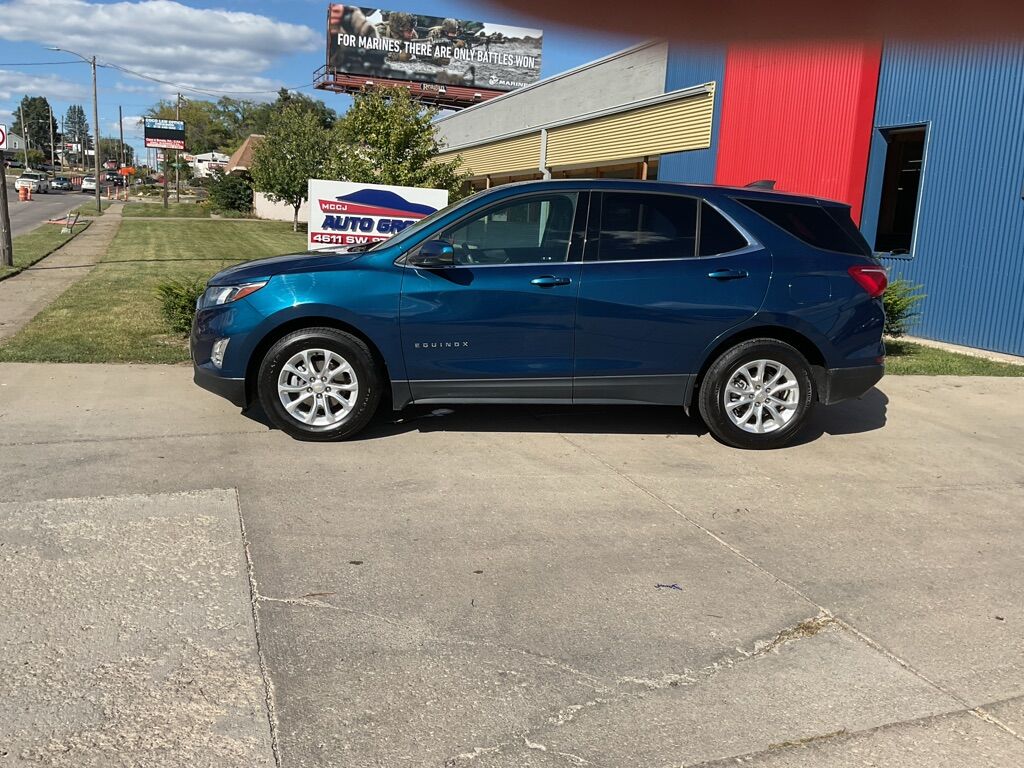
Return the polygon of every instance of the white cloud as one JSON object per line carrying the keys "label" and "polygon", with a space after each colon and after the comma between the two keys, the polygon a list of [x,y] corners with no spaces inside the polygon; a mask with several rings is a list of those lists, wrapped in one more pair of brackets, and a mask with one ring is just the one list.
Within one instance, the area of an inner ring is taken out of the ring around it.
{"label": "white cloud", "polygon": [[[121,122],[126,140],[130,138],[137,139],[143,137],[143,129],[141,123],[143,117],[139,115],[133,115],[131,116],[123,116]],[[105,129],[111,135],[118,135],[119,125],[117,121],[110,121]]]}
{"label": "white cloud", "polygon": [[51,75],[34,75],[19,71],[0,69],[0,100],[5,101],[13,100],[18,101],[24,95],[42,95],[52,100],[74,100],[84,98],[87,94],[87,88],[83,85],[67,81],[59,77]]}
{"label": "white cloud", "polygon": [[[0,38],[57,46],[88,56],[95,54],[100,62],[117,64],[157,78],[202,89],[240,91],[278,88],[281,81],[260,76],[277,58],[322,46],[321,35],[306,27],[247,12],[193,8],[171,0],[144,0],[140,2],[93,3],[86,0],[14,0],[3,5]],[[159,92],[173,93],[174,87],[154,85]],[[56,18],[69,23],[54,24]]]}

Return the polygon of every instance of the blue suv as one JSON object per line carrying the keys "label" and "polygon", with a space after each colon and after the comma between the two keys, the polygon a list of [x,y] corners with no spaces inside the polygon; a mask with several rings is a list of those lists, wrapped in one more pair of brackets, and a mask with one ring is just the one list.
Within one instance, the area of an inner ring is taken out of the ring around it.
{"label": "blue suv", "polygon": [[512,184],[479,193],[417,222],[389,240],[335,252],[296,254],[243,263],[214,275],[198,305],[190,342],[196,383],[245,407],[258,400],[273,423],[292,436],[309,440],[343,440],[365,427],[385,396],[396,411],[410,404],[509,403],[662,404],[698,410],[712,433],[725,444],[747,448],[777,448],[793,438],[816,402],[826,404],[861,395],[880,379],[884,370],[882,295],[887,277],[841,203],[756,189],[613,180],[560,180]]}

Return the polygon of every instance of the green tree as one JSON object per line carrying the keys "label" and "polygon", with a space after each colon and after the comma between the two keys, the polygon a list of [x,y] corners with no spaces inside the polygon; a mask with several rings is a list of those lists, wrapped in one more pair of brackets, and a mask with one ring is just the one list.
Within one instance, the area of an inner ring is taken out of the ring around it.
{"label": "green tree", "polygon": [[434,158],[444,149],[433,122],[437,110],[423,107],[411,98],[404,88],[374,89],[356,96],[354,104],[334,127],[335,145],[344,148],[332,156],[329,170],[332,176],[358,182],[426,187],[447,190],[452,201],[463,196],[466,174],[459,171],[459,160],[440,162]]}
{"label": "green tree", "polygon": [[324,129],[316,115],[298,105],[289,105],[272,118],[264,139],[254,148],[252,164],[250,171],[256,191],[264,192],[271,200],[288,203],[293,209],[293,231],[298,231],[298,212],[307,196],[309,179],[325,177],[325,162],[330,146],[330,133]]}
{"label": "green tree", "polygon": [[42,151],[48,161],[50,154],[51,134],[56,137],[58,133],[58,127],[55,119],[51,120],[50,106],[45,97],[39,96],[30,97],[26,95],[22,99],[18,108],[14,111],[13,132],[27,138],[31,147]]}
{"label": "green tree", "polygon": [[81,105],[73,104],[68,109],[65,115],[63,129],[63,137],[65,142],[80,145],[81,149],[77,154],[80,161],[83,161],[85,148],[89,145],[89,126],[84,109]]}
{"label": "green tree", "polygon": [[172,100],[161,101],[147,111],[147,116],[157,118],[171,120],[179,119],[185,123],[186,139],[186,152],[199,154],[211,151],[225,151],[232,148],[234,137],[230,126],[225,123],[224,116],[216,103],[202,100],[193,100],[182,98],[179,106]]}

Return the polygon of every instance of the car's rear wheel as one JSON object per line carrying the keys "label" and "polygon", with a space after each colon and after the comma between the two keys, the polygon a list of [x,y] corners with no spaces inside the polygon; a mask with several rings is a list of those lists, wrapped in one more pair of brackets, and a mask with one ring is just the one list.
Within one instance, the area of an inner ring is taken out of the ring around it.
{"label": "car's rear wheel", "polygon": [[271,421],[283,431],[296,438],[314,441],[343,440],[356,434],[370,421],[381,398],[382,382],[370,351],[362,339],[332,328],[321,327],[295,331],[278,340],[267,352],[259,369],[257,386],[260,402]]}
{"label": "car's rear wheel", "polygon": [[810,366],[802,354],[790,345],[774,339],[760,338],[742,342],[724,352],[712,363],[703,380],[698,395],[700,413],[712,434],[722,442],[735,447],[750,449],[767,449],[781,447],[793,439],[811,411],[814,401],[814,386]]}

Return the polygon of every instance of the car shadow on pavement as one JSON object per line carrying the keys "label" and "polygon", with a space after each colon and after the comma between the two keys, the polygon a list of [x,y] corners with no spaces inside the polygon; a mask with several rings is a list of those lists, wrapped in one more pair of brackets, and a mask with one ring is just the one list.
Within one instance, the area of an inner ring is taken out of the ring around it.
{"label": "car shadow on pavement", "polygon": [[[696,411],[689,418],[682,408],[662,406],[459,405],[433,406],[411,406],[398,413],[391,412],[386,403],[368,427],[349,441],[370,440],[413,432],[476,432],[668,435],[701,437],[709,433]],[[800,445],[815,441],[825,434],[836,436],[877,430],[885,426],[888,397],[876,387],[860,398],[826,407],[816,406],[803,430],[790,445]],[[258,402],[244,412],[247,417],[273,429]]]}

